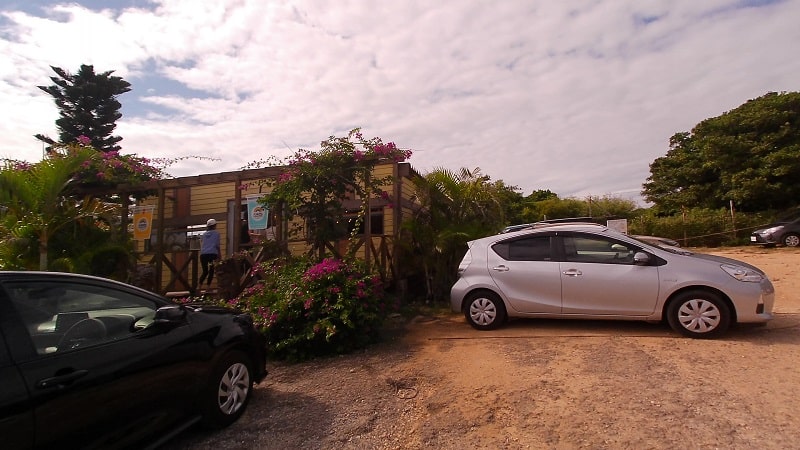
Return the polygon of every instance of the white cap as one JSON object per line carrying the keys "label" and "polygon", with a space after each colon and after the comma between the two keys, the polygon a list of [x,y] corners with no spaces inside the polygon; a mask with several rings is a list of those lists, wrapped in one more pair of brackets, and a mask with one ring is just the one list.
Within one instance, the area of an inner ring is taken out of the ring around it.
{"label": "white cap", "polygon": [[212,226],[216,225],[216,220],[212,218],[213,219],[208,219],[206,225],[208,226]]}

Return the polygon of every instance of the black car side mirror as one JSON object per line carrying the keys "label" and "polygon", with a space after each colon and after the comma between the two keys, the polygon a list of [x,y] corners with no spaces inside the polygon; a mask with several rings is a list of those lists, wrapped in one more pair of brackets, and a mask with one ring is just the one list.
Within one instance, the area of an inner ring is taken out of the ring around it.
{"label": "black car side mirror", "polygon": [[156,310],[153,322],[155,326],[174,325],[184,323],[186,315],[186,311],[184,307],[180,306],[165,306]]}

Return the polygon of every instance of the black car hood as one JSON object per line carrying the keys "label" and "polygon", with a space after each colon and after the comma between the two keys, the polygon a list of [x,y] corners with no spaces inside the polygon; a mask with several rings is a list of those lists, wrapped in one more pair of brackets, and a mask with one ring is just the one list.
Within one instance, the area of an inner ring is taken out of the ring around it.
{"label": "black car hood", "polygon": [[200,303],[190,303],[183,306],[192,312],[191,313],[195,318],[204,317],[215,322],[226,316],[231,317],[234,321],[250,325],[254,323],[251,315],[238,309],[215,305]]}
{"label": "black car hood", "polygon": [[215,305],[206,304],[202,303],[190,303],[185,306],[192,308],[196,312],[201,312],[211,314],[230,314],[234,315],[241,314],[241,311],[231,308]]}

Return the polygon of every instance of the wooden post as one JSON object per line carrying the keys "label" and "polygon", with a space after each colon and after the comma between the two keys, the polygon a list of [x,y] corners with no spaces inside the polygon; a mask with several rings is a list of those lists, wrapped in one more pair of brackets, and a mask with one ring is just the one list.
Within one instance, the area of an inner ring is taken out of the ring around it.
{"label": "wooden post", "polygon": [[233,248],[231,254],[238,252],[241,248],[240,247],[242,238],[241,234],[242,230],[241,222],[242,218],[242,208],[241,201],[242,197],[241,192],[241,186],[242,180],[237,176],[234,183],[235,187],[234,198],[234,213],[233,211],[235,225],[231,225],[229,227],[233,226]]}
{"label": "wooden post", "polygon": [[372,244],[371,229],[371,199],[372,193],[369,187],[370,172],[365,171],[364,181],[365,185],[365,199],[363,199],[365,205],[365,209],[364,228],[365,226],[364,234],[365,264],[368,269],[371,269],[371,265],[370,256]]}
{"label": "wooden post", "polygon": [[159,185],[158,192],[158,202],[157,206],[158,226],[156,230],[157,237],[156,256],[156,271],[155,275],[156,281],[156,287],[161,293],[164,287],[162,284],[163,280],[163,276],[162,272],[163,268],[163,260],[165,255],[164,251],[165,235],[165,189]]}

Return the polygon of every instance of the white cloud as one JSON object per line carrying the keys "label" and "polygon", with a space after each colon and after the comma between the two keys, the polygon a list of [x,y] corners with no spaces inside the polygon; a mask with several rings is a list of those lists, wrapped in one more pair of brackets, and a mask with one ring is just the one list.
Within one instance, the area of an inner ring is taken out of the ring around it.
{"label": "white cloud", "polygon": [[[667,1],[507,2],[485,1],[404,2],[342,1],[237,1],[161,0],[154,7],[96,11],[73,4],[55,5],[42,17],[7,10],[0,35],[5,61],[0,62],[0,96],[4,106],[0,123],[0,156],[32,159],[41,148],[30,136],[43,132],[53,134],[57,109],[36,84],[49,84],[50,64],[74,71],[82,64],[94,64],[97,71],[112,70],[133,84],[133,91],[119,98],[125,106],[139,100],[116,128],[125,149],[147,157],[199,155],[218,157],[220,162],[188,161],[175,165],[173,175],[186,175],[236,169],[251,161],[300,147],[316,149],[321,140],[360,125],[367,136],[378,136],[416,150],[411,162],[417,169],[480,167],[483,173],[529,191],[547,188],[564,196],[635,195],[649,173],[649,163],[666,152],[670,136],[769,91],[796,91],[800,64],[792,48],[800,39],[800,2],[779,2],[759,7],[745,7],[742,1]],[[157,86],[159,77],[183,84],[185,88],[169,92]]]}

